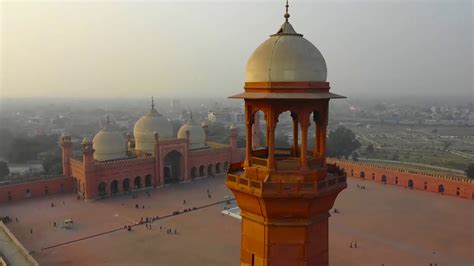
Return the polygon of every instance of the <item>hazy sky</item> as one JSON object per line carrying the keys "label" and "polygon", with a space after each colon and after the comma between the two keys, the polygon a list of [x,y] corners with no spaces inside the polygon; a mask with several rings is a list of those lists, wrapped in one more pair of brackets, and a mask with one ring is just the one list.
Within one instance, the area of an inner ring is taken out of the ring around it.
{"label": "hazy sky", "polygon": [[[245,63],[253,50],[271,34],[275,33],[283,21],[284,1],[215,1],[211,2],[191,1],[88,1],[1,1],[0,26],[0,97],[34,96],[53,97],[125,97],[172,96],[223,97],[238,93],[243,89]],[[328,77],[334,92],[350,96],[369,94],[378,95],[461,95],[473,98],[473,0],[381,1],[312,1],[290,0],[290,21],[298,32],[304,34],[322,53],[328,63]]]}

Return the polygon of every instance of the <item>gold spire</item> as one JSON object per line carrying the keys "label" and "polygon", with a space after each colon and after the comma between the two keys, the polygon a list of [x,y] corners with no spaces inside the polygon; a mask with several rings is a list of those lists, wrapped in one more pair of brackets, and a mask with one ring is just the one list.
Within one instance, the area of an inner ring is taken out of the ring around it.
{"label": "gold spire", "polygon": [[289,4],[288,5],[288,0],[286,0],[286,6],[285,4],[286,10],[286,11],[284,15],[285,19],[285,22],[288,22],[288,17],[289,19],[290,15],[288,12]]}

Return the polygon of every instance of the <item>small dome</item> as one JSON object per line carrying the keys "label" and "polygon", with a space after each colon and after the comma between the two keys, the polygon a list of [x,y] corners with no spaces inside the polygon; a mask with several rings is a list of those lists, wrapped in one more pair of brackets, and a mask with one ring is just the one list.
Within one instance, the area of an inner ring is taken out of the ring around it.
{"label": "small dome", "polygon": [[170,121],[162,115],[160,114],[152,107],[150,111],[139,119],[134,125],[135,149],[139,151],[143,151],[151,153],[153,152],[155,140],[154,133],[158,133],[160,139],[168,139],[172,138],[172,127]]}
{"label": "small dome", "polygon": [[189,134],[189,139],[190,149],[197,149],[206,147],[206,135],[204,130],[202,126],[195,122],[191,115],[191,120],[182,126],[181,127],[178,132],[177,137],[178,138],[180,139],[187,138],[186,132],[189,131],[190,135]]}
{"label": "small dome", "polygon": [[[104,161],[117,159],[126,157],[127,148],[126,145],[126,140],[122,134],[112,126],[108,125],[98,132],[94,137],[92,142],[93,144],[93,148],[95,151],[94,155],[94,159],[98,161]],[[82,141],[91,141],[86,138]]]}
{"label": "small dome", "polygon": [[327,69],[325,60],[319,50],[309,41],[295,31],[289,22],[284,22],[279,31],[264,42],[255,50],[247,62],[245,82],[317,82],[326,81],[327,75]]}

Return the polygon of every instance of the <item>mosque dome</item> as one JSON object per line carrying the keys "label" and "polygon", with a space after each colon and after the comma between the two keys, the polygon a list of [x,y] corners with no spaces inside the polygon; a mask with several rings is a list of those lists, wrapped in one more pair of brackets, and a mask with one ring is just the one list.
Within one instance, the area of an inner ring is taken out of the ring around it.
{"label": "mosque dome", "polygon": [[186,132],[189,131],[190,135],[189,136],[189,141],[190,149],[197,149],[206,147],[206,135],[202,125],[200,125],[193,120],[192,116],[191,114],[191,119],[179,129],[177,136],[177,138],[181,139],[183,138],[187,138]]}
{"label": "mosque dome", "polygon": [[[113,160],[126,157],[127,148],[126,145],[126,140],[122,134],[114,127],[109,124],[98,132],[94,137],[92,141],[93,149],[95,150],[94,155],[94,159],[98,161],[102,161]],[[84,138],[83,142],[87,143],[91,140]]]}
{"label": "mosque dome", "polygon": [[272,35],[258,47],[255,50],[247,62],[245,82],[325,82],[327,77],[327,68],[325,60],[320,52],[311,42],[304,38],[302,34],[298,34],[288,21],[289,13],[284,16],[288,19],[283,24],[278,32]]}
{"label": "mosque dome", "polygon": [[135,143],[135,150],[140,151],[152,153],[154,148],[155,139],[154,134],[158,133],[160,139],[167,139],[172,138],[172,127],[170,121],[165,117],[159,113],[154,109],[154,104],[152,101],[152,107],[148,113],[143,116],[135,123],[133,133],[134,131]]}

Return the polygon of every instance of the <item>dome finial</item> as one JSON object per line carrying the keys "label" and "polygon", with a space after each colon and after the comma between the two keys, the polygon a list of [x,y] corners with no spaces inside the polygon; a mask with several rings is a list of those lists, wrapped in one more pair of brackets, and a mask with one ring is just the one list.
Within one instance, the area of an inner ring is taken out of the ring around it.
{"label": "dome finial", "polygon": [[288,22],[288,17],[289,19],[290,15],[288,12],[289,4],[288,5],[288,0],[286,0],[286,6],[285,4],[286,10],[286,11],[284,15],[285,19],[285,22]]}
{"label": "dome finial", "polygon": [[152,95],[151,100],[151,107],[153,110],[155,105],[154,104],[154,99]]}

